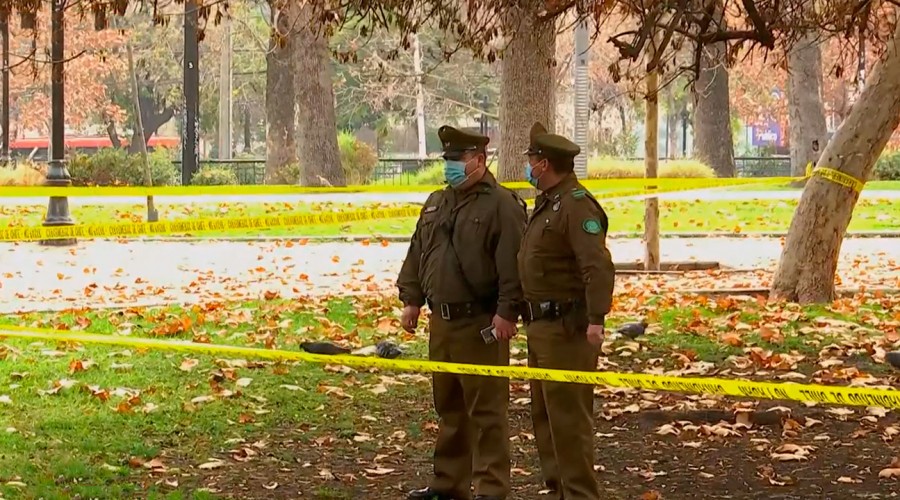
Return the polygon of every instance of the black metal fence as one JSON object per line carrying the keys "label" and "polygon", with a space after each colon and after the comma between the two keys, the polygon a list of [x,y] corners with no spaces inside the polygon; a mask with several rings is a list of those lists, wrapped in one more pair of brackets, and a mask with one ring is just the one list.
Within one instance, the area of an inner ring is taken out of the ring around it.
{"label": "black metal fence", "polygon": [[738,177],[787,177],[791,175],[791,161],[789,157],[783,156],[774,156],[772,157],[736,157],[735,161]]}
{"label": "black metal fence", "polygon": [[[211,165],[232,170],[241,185],[260,185],[265,184],[265,159],[249,158],[251,159],[230,159],[226,160],[220,159],[200,159],[200,166]],[[173,160],[173,163],[180,168],[181,164],[181,160]]]}
{"label": "black metal fence", "polygon": [[371,179],[371,183],[385,185],[437,184],[442,181],[442,171],[437,168],[442,164],[443,160],[436,158],[419,159],[415,158],[379,158]]}
{"label": "black metal fence", "polygon": [[[368,183],[378,185],[394,185],[439,184],[443,182],[443,173],[439,167],[443,160],[436,158],[419,159],[415,158],[387,158],[380,158]],[[786,177],[791,175],[791,162],[789,157],[783,156],[771,157],[736,157],[735,161],[738,177]],[[212,159],[200,160],[201,165],[212,165],[233,170],[241,185],[256,185],[265,183],[265,159],[254,159],[236,159],[226,160]],[[172,162],[180,166],[180,161],[176,160]],[[628,158],[639,162],[640,158]],[[668,161],[668,158],[660,158],[660,161]]]}

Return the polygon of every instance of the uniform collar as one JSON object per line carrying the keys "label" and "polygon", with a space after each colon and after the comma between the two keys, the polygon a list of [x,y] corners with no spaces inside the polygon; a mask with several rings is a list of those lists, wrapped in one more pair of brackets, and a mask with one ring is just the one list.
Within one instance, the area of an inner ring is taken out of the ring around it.
{"label": "uniform collar", "polygon": [[487,169],[481,180],[473,185],[465,191],[457,191],[456,194],[464,196],[473,193],[480,193],[489,192],[497,187],[498,183],[492,173]]}
{"label": "uniform collar", "polygon": [[563,193],[576,187],[578,180],[574,173],[570,172],[565,175],[557,184],[543,193],[545,198],[553,198],[557,197]]}

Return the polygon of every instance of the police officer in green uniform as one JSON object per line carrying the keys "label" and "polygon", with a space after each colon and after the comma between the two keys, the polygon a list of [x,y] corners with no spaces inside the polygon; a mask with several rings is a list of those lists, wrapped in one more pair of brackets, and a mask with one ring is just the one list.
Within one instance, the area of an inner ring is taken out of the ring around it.
{"label": "police officer in green uniform", "polygon": [[[518,256],[518,264],[525,301],[523,312],[527,337],[530,367],[584,371],[595,371],[604,334],[604,319],[611,307],[615,269],[605,241],[609,220],[600,205],[578,181],[574,173],[574,159],[580,152],[579,147],[564,137],[549,133],[538,123],[532,127],[525,174],[529,182],[542,193],[535,200],[535,208],[529,220]],[[542,471],[547,486],[566,500],[600,500],[600,494],[594,473],[593,420],[593,386],[561,382],[531,381],[532,418]]]}
{"label": "police officer in green uniform", "polygon": [[[490,365],[509,365],[509,339],[515,335],[522,296],[516,260],[526,220],[525,202],[513,192],[501,186],[487,169],[485,148],[489,138],[444,125],[438,132],[443,147],[447,187],[430,195],[423,207],[398,279],[400,298],[404,306],[401,323],[409,333],[415,330],[421,307],[427,303],[431,312],[430,319],[429,360]],[[434,475],[428,487],[408,494],[410,500],[472,500],[484,500],[504,500],[509,494],[510,467],[508,417],[509,379],[435,373],[433,377],[434,406],[439,417],[439,430],[434,453]]]}

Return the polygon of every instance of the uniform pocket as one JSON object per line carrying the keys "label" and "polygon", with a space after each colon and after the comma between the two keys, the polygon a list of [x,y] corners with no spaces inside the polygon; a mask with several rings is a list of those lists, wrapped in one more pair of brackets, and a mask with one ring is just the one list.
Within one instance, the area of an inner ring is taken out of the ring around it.
{"label": "uniform pocket", "polygon": [[589,321],[586,310],[581,307],[577,307],[562,316],[562,321],[564,330],[567,336],[574,337],[585,337],[587,329],[589,325]]}

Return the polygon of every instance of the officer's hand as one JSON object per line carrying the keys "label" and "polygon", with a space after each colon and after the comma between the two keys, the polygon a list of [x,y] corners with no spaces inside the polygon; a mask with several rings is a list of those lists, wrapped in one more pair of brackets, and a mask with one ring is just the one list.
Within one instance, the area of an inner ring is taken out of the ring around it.
{"label": "officer's hand", "polygon": [[420,307],[412,305],[408,305],[403,308],[401,315],[401,325],[404,330],[409,333],[413,333],[415,331],[420,313]]}
{"label": "officer's hand", "polygon": [[515,323],[503,318],[499,315],[495,315],[492,321],[492,325],[495,330],[497,340],[508,340],[514,337],[517,333],[517,326]]}
{"label": "officer's hand", "polygon": [[587,330],[587,339],[589,343],[597,347],[601,346],[603,342],[605,337],[605,333],[604,326],[600,325],[590,324]]}

